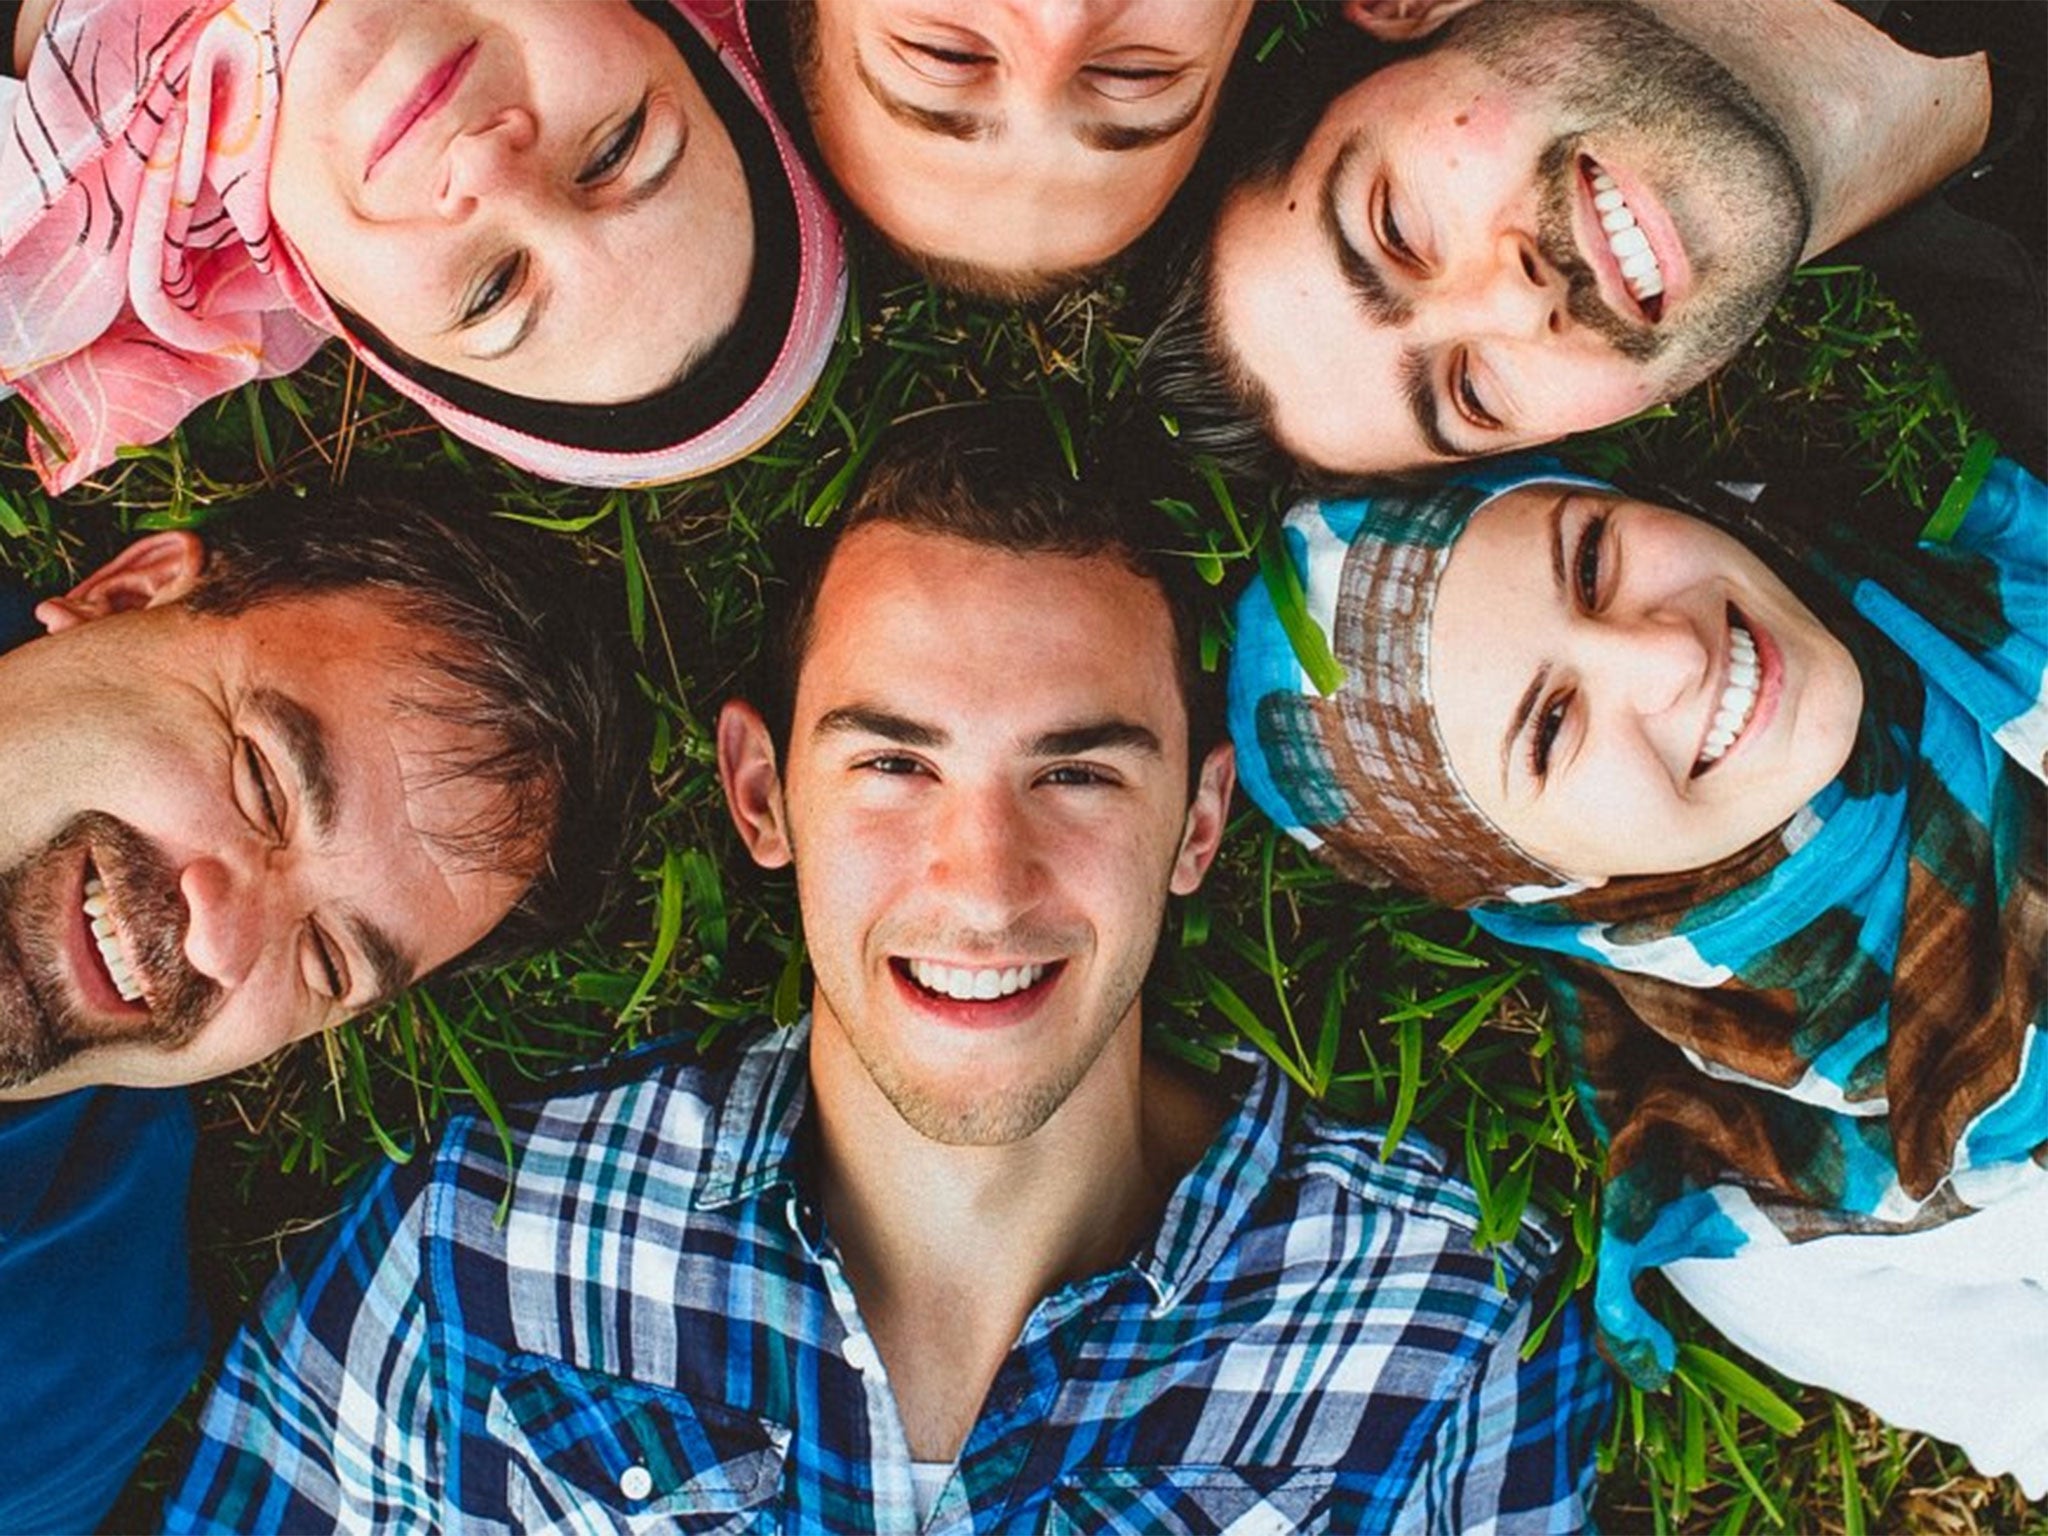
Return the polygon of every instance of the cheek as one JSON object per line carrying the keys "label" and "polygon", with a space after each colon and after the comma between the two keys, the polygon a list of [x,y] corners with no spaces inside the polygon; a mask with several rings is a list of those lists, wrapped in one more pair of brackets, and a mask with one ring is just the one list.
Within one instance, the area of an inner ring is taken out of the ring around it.
{"label": "cheek", "polygon": [[443,242],[430,235],[400,236],[390,232],[343,228],[326,235],[320,259],[309,256],[317,282],[330,298],[367,320],[399,346],[414,351],[443,328],[447,316],[437,297],[449,291]]}
{"label": "cheek", "polygon": [[1476,197],[1490,204],[1529,193],[1535,154],[1527,142],[1527,125],[1496,97],[1471,96],[1453,105],[1431,100],[1416,111],[1413,144],[1418,160],[1454,203],[1471,204]]}

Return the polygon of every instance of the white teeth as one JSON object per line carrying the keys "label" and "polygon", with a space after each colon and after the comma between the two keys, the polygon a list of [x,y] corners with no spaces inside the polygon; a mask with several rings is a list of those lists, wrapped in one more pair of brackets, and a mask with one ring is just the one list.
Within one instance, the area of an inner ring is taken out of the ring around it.
{"label": "white teeth", "polygon": [[1695,766],[1695,773],[1719,760],[1731,747],[1749,721],[1757,698],[1760,673],[1753,636],[1739,623],[1730,622],[1730,660],[1728,680]]}
{"label": "white teeth", "polygon": [[96,875],[86,879],[82,907],[87,916],[95,944],[119,995],[127,1002],[141,1002],[143,993],[121,948],[109,912],[109,903],[103,885]]}
{"label": "white teeth", "polygon": [[1641,230],[1617,186],[1605,172],[1596,168],[1589,181],[1594,191],[1594,204],[1613,255],[1620,267],[1627,286],[1638,301],[1647,301],[1662,295],[1665,286],[1661,271],[1646,235]]}
{"label": "white teeth", "polygon": [[913,979],[925,989],[958,1001],[991,1000],[1011,995],[1035,984],[1046,972],[1046,965],[1036,964],[1001,969],[952,967],[912,958],[905,963]]}

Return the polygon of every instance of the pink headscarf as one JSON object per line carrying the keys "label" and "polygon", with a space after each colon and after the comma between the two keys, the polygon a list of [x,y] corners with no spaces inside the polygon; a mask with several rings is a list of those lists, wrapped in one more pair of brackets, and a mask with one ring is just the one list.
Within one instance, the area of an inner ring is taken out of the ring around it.
{"label": "pink headscarf", "polygon": [[731,0],[672,0],[765,123],[794,208],[797,273],[783,337],[720,420],[694,423],[677,440],[618,447],[549,439],[545,411],[526,410],[522,429],[456,404],[351,334],[271,223],[267,192],[280,89],[291,48],[319,0],[59,0],[38,40],[0,159],[0,377],[19,388],[57,442],[33,435],[28,450],[47,489],[59,493],[113,460],[119,446],[159,440],[202,402],[248,381],[300,367],[329,335],[341,335],[372,370],[462,438],[545,477],[597,486],[657,483],[709,472],[750,452],[794,415],[823,367],[845,297],[844,248],[827,200],[772,111]]}

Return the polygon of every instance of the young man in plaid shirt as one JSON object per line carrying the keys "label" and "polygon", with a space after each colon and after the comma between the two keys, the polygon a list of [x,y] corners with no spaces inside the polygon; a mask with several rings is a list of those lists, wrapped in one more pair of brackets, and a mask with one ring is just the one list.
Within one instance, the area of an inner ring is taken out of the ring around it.
{"label": "young man in plaid shirt", "polygon": [[1412,1137],[1384,1161],[1377,1135],[1326,1121],[1266,1065],[1231,1083],[1189,1076],[1141,1048],[1140,992],[1169,893],[1196,889],[1223,835],[1234,771],[1194,656],[1197,633],[1133,510],[1029,464],[1026,447],[952,427],[883,455],[780,632],[780,664],[759,703],[729,705],[718,724],[719,766],[740,837],[762,866],[793,865],[815,987],[810,1019],[700,1057],[689,1045],[651,1049],[569,1080],[508,1116],[517,1177],[491,1124],[458,1119],[432,1154],[378,1178],[321,1251],[301,1255],[230,1353],[171,1528],[831,1532],[1579,1530],[1611,1391],[1574,1307],[1553,1316],[1555,1239],[1531,1226],[1485,1253],[1473,1248],[1477,1198]]}

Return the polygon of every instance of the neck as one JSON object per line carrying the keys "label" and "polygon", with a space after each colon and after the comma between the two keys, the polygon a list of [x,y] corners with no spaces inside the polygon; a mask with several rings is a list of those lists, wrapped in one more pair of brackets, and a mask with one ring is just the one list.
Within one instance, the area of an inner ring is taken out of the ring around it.
{"label": "neck", "polygon": [[1001,1146],[956,1146],[933,1141],[910,1127],[876,1087],[821,1003],[813,1022],[810,1076],[820,1139],[823,1205],[862,1316],[884,1362],[912,1455],[917,1460],[953,1461],[974,1424],[989,1387],[1037,1304],[1062,1287],[1128,1261],[1152,1234],[1175,1184],[1204,1151],[1222,1116],[1206,1090],[1145,1061],[1135,1007],[1070,1096],[1034,1133]]}
{"label": "neck", "polygon": [[1912,53],[1833,0],[1640,0],[1667,26],[1714,57],[1744,84],[1785,134],[1807,180],[1813,219],[1803,258],[1812,258],[1933,190],[1981,149],[1990,125],[1989,65],[1983,54],[1940,60]]}

